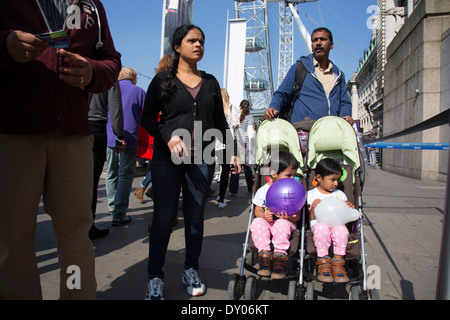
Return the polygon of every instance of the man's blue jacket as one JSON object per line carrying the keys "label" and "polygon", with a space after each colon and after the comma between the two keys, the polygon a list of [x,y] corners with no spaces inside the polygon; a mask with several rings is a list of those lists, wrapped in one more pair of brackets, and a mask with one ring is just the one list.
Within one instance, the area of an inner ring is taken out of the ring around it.
{"label": "man's blue jacket", "polygon": [[[342,117],[352,115],[352,106],[351,101],[346,89],[346,84],[344,75],[333,62],[333,72],[335,75],[335,80],[334,85],[328,97],[327,97],[323,86],[316,76],[313,60],[313,54],[307,55],[300,58],[308,72],[302,86],[299,96],[295,102],[291,118],[291,124],[309,117],[313,120],[329,115]],[[280,111],[282,107],[290,107],[293,94],[293,90],[295,79],[296,63],[290,69],[280,86],[275,92],[269,107]]]}

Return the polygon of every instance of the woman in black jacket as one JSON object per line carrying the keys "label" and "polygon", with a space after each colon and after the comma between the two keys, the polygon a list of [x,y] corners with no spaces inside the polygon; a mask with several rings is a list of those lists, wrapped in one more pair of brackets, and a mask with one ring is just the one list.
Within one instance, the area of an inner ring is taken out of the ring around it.
{"label": "woman in black jacket", "polygon": [[[154,151],[152,163],[154,212],[153,222],[150,232],[150,242],[148,268],[149,279],[147,289],[146,299],[153,300],[163,299],[163,266],[174,219],[177,213],[180,191],[183,190],[183,209],[186,243],[185,269],[182,275],[182,281],[186,284],[188,293],[195,296],[204,294],[206,289],[197,272],[203,237],[204,206],[213,177],[215,162],[213,151],[215,138],[223,141],[233,139],[229,131],[223,109],[220,87],[216,79],[211,75],[197,69],[197,63],[202,59],[204,50],[204,34],[201,29],[193,25],[183,25],[174,32],[172,39],[172,48],[174,52],[174,61],[172,69],[157,74],[149,85],[142,118],[141,124],[154,138]],[[236,159],[229,150],[228,154],[236,163]],[[227,148],[234,151],[233,144],[229,143]],[[237,163],[237,171],[241,168]]]}

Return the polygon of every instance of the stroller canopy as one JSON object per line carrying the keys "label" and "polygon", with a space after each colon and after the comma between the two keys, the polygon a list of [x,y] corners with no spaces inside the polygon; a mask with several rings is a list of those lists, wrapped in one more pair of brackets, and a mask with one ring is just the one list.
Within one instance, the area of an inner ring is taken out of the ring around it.
{"label": "stroller canopy", "polygon": [[358,144],[356,134],[352,126],[345,120],[339,117],[333,116],[326,116],[316,121],[310,131],[308,143],[307,166],[312,169],[314,169],[319,161],[324,158],[332,158],[338,160],[342,160],[344,164],[351,165],[353,172],[360,167],[360,162]]}
{"label": "stroller canopy", "polygon": [[297,132],[293,125],[285,120],[277,118],[277,119],[263,121],[258,128],[256,140],[257,147],[256,158],[256,165],[263,166],[268,164],[274,152],[283,151],[291,152],[299,162],[299,170],[296,172],[303,176],[303,158],[301,153],[299,137]]}

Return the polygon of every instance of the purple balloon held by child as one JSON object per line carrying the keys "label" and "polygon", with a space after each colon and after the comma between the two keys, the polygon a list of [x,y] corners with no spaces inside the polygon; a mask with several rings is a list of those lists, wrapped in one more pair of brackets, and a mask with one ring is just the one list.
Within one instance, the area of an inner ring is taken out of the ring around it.
{"label": "purple balloon held by child", "polygon": [[304,205],[306,201],[306,191],[302,184],[298,181],[294,179],[290,178],[285,178],[276,181],[270,186],[267,192],[266,197],[266,205],[268,209],[272,212],[276,214],[281,213],[285,213],[289,216],[296,214]]}

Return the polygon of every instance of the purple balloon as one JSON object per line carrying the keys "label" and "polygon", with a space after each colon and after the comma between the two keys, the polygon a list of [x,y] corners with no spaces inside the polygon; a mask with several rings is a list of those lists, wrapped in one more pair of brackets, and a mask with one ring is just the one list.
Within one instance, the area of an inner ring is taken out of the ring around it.
{"label": "purple balloon", "polygon": [[305,205],[306,201],[306,193],[305,189],[302,184],[298,181],[294,179],[290,178],[284,178],[274,182],[269,188],[266,195],[266,205],[269,210],[274,213],[286,213],[290,216],[295,214]]}

